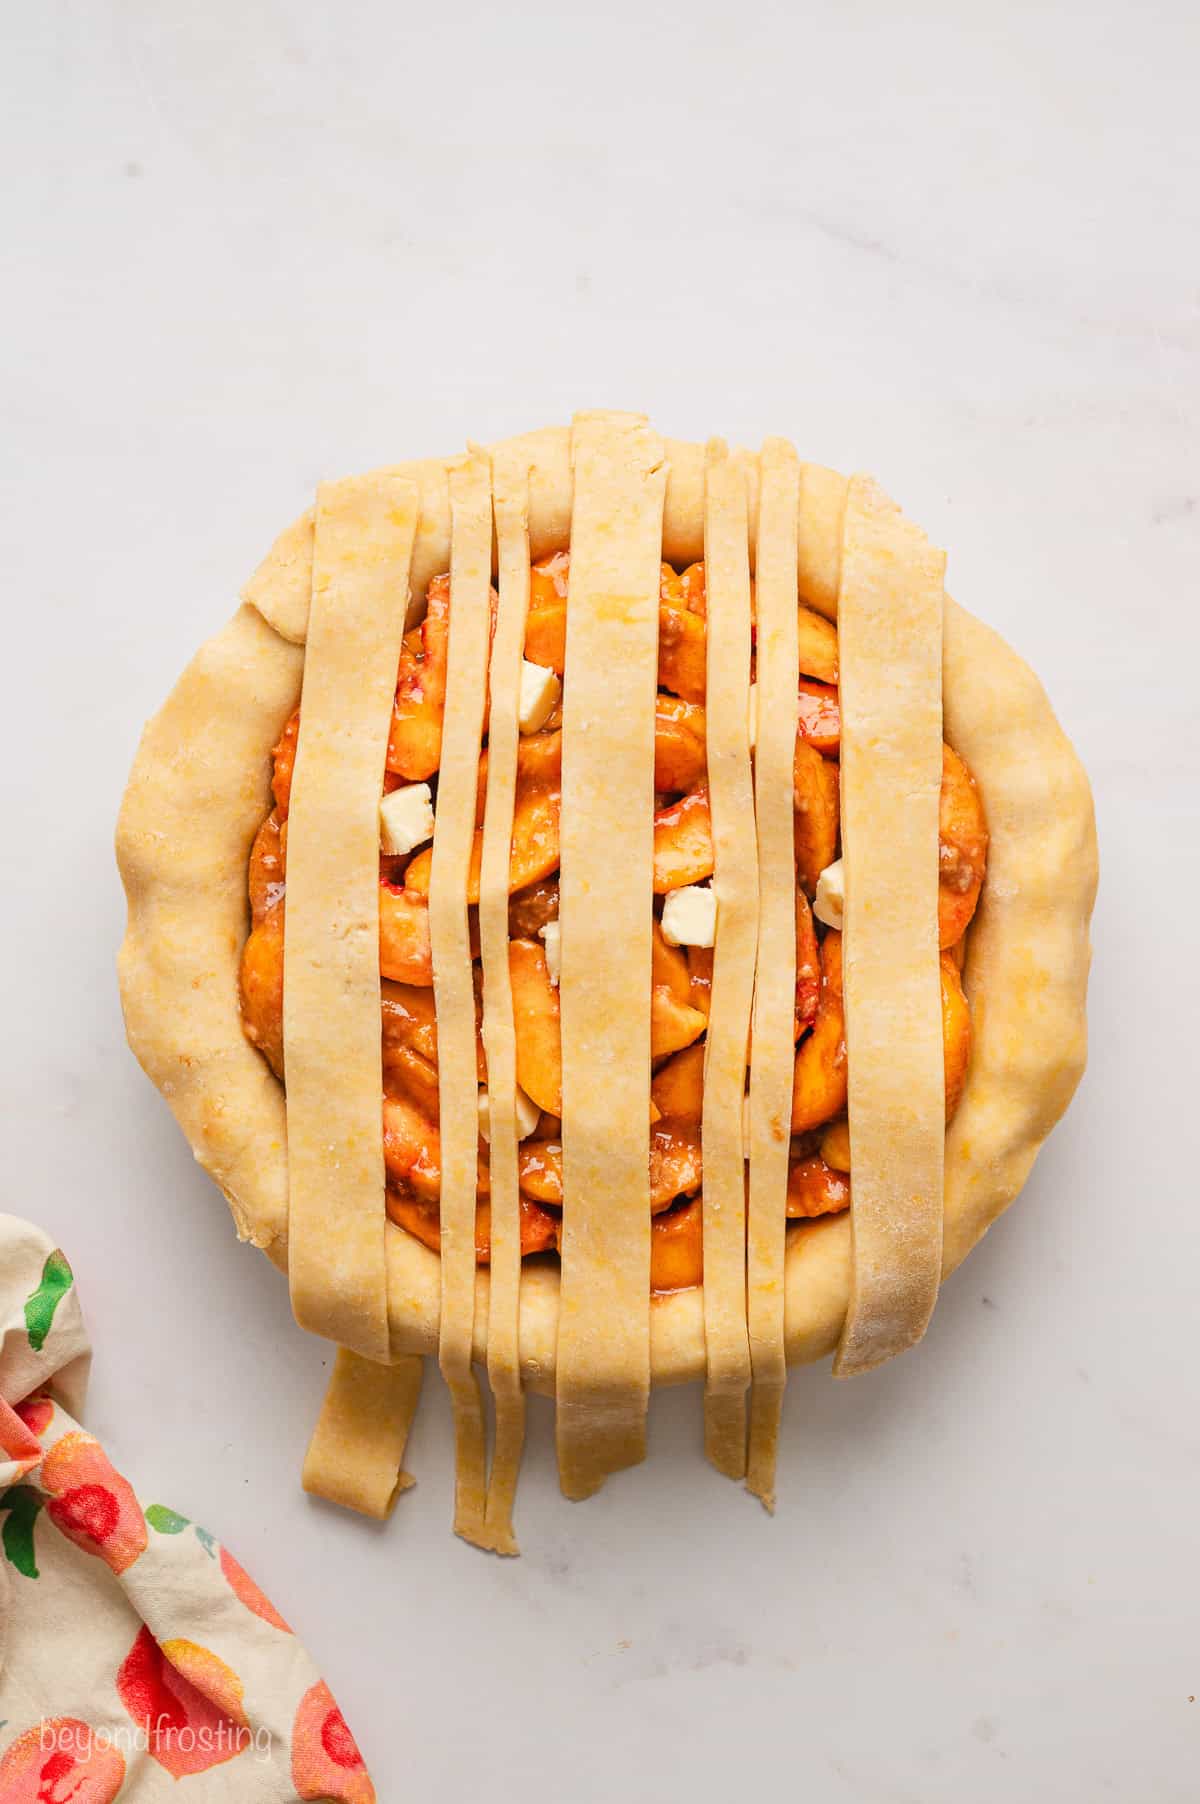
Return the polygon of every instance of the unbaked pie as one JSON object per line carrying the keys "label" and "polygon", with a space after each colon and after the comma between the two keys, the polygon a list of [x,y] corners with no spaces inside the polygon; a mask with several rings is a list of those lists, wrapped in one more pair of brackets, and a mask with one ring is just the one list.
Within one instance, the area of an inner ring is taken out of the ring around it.
{"label": "unbaked pie", "polygon": [[[1002,642],[943,595],[943,560],[871,482],[803,464],[781,439],[754,455],[664,441],[636,416],[595,414],[485,450],[328,484],[255,573],[233,622],[201,652],[144,738],[123,809],[118,848],[131,911],[121,970],[129,1040],[229,1199],[240,1232],[289,1268],[297,1319],[344,1348],[305,1473],[310,1487],[379,1513],[393,1495],[422,1355],[436,1351],[455,1401],[460,1453],[456,1527],[479,1543],[508,1552],[525,1387],[556,1391],[561,1480],[577,1496],[641,1456],[649,1383],[704,1377],[709,1455],[770,1503],[785,1364],[836,1352],[835,1371],[865,1370],[921,1337],[940,1284],[1016,1192],[1081,1073],[1095,843],[1088,786],[1038,683]],[[487,1472],[479,1365],[496,1399],[496,1446]]]}
{"label": "unbaked pie", "polygon": [[[650,1288],[656,1295],[702,1282],[701,1133],[705,1039],[712,982],[716,903],[705,743],[705,576],[700,561],[681,571],[661,565],[654,750],[653,897],[650,1010]],[[404,636],[383,780],[379,898],[383,1068],[383,1135],[388,1217],[436,1252],[440,1247],[437,1034],[428,910],[448,645],[450,576],[442,572],[429,583],[422,622]],[[521,1255],[556,1251],[561,1235],[562,1183],[558,886],[562,756],[562,711],[570,557],[563,549],[533,563],[523,653],[509,892],[509,970],[516,1040]],[[786,1211],[789,1220],[836,1214],[850,1206],[847,1068],[842,998],[837,624],[798,604],[799,704],[793,767],[796,942],[795,1058]],[[946,744],[940,790],[938,923],[947,1123],[957,1109],[970,1057],[970,1017],[960,978],[966,935],[986,873],[987,831],[978,786],[962,759]],[[240,990],[244,1031],[283,1083],[283,1006],[287,820],[301,713],[296,708],[273,752],[272,808],[253,841],[247,879],[252,928],[242,956]],[[476,1262],[490,1261],[487,1068],[481,1030],[477,1035],[480,1125]],[[477,906],[487,763],[484,747],[467,904]],[[482,977],[477,925],[472,935],[477,1024],[482,1027]],[[755,696],[751,590],[751,743]]]}

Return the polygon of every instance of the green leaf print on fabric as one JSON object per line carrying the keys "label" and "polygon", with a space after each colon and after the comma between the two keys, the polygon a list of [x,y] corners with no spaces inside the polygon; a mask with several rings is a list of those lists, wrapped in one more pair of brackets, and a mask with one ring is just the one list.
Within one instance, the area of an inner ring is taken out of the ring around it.
{"label": "green leaf print on fabric", "polygon": [[144,1509],[144,1517],[149,1526],[161,1534],[177,1535],[189,1526],[189,1519],[166,1506],[154,1504]]}
{"label": "green leaf print on fabric", "polygon": [[23,1576],[33,1579],[39,1578],[34,1545],[34,1525],[43,1504],[41,1496],[29,1486],[15,1486],[0,1496],[0,1509],[8,1512],[2,1531],[2,1541],[5,1557]]}
{"label": "green leaf print on fabric", "polygon": [[178,1535],[189,1526],[193,1528],[196,1538],[209,1556],[215,1558],[218,1544],[213,1536],[198,1524],[192,1523],[190,1519],[164,1505],[153,1504],[144,1509],[144,1517],[149,1526],[157,1532],[166,1535]]}
{"label": "green leaf print on fabric", "polygon": [[31,1347],[35,1351],[41,1351],[48,1335],[59,1303],[73,1283],[73,1272],[62,1251],[56,1250],[47,1257],[39,1284],[25,1302],[24,1311],[26,1327]]}

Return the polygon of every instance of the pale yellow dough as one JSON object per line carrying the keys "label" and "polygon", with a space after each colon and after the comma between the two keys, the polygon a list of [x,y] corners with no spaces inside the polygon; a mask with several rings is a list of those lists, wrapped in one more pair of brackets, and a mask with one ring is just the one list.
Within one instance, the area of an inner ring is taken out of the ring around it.
{"label": "pale yellow dough", "polygon": [[297,752],[291,799],[285,937],[287,980],[283,1005],[289,1171],[289,1276],[294,1314],[300,1325],[380,1362],[389,1358],[381,1092],[379,929],[379,800],[408,593],[409,567],[417,518],[415,486],[401,477],[364,477],[323,485],[318,498],[310,630],[312,645],[303,688],[305,731]]}
{"label": "pale yellow dough", "polygon": [[519,1354],[520,1228],[518,1169],[516,1048],[509,955],[509,872],[519,736],[518,711],[520,676],[530,589],[528,534],[528,470],[522,460],[498,453],[492,462],[492,481],[498,569],[498,609],[491,659],[487,781],[481,857],[479,918],[483,1000],[482,1034],[486,1053],[490,1115],[491,1244],[487,1370],[494,1400],[496,1429],[485,1516],[490,1545],[500,1553],[519,1552],[511,1519],[526,1423]]}
{"label": "pale yellow dough", "polygon": [[305,1491],[380,1520],[388,1515],[398,1495],[414,1483],[401,1464],[419,1399],[425,1361],[407,1355],[389,1366],[366,1360],[344,1348],[339,1348],[327,1393],[303,1464],[302,1481]]}
{"label": "pale yellow dough", "polygon": [[[569,544],[572,499],[571,428],[551,426],[493,446],[528,469],[530,554],[536,560]],[[803,529],[798,548],[799,591],[808,605],[833,620],[836,616],[845,479],[820,465],[803,464]],[[313,518],[310,511],[284,531],[242,591],[242,600],[256,607],[287,641],[303,644],[307,628]],[[681,567],[703,557],[704,446],[667,438],[663,442],[667,471],[662,540],[662,558]],[[421,519],[413,558],[412,587],[414,598],[422,597],[431,578],[447,570],[450,528],[445,459],[428,459],[395,467],[420,487]],[[757,536],[760,476],[759,457],[754,453],[735,450],[732,455],[745,475],[752,549]]]}
{"label": "pale yellow dough", "polygon": [[[122,810],[117,849],[129,901],[129,925],[119,967],[130,1044],[173,1108],[197,1155],[230,1199],[238,1231],[287,1267],[286,1123],[283,1091],[241,1033],[236,975],[247,928],[246,865],[252,837],[270,805],[270,751],[299,696],[311,580],[312,521],[307,516],[284,535],[245,590],[247,604],[196,658],[143,738]],[[942,1277],[952,1271],[1021,1188],[1040,1145],[1069,1101],[1084,1065],[1088,927],[1096,880],[1096,846],[1089,786],[1035,676],[995,634],[947,599],[943,619],[944,732],[980,782],[990,821],[989,878],[969,941],[964,977],[975,1023],[974,1051],[963,1100],[946,1139]],[[849,1222],[843,1215],[789,1232],[784,1267],[783,1346],[789,1364],[828,1356],[841,1336],[851,1285]],[[832,471],[801,464],[796,539],[799,598],[830,618],[836,617],[846,482]],[[440,1259],[391,1225],[385,1235],[392,1357],[437,1348],[441,1282]],[[568,543],[573,489],[568,428],[551,428],[492,448],[528,468],[530,553],[537,557]],[[692,1290],[656,1300],[649,1311],[649,1368],[655,1383],[676,1383],[704,1376],[704,1298]],[[702,556],[704,449],[667,440],[663,553],[679,564]],[[520,1363],[526,1387],[553,1393],[559,1310],[559,1273],[539,1265],[520,1274]],[[448,459],[393,470],[420,488],[422,512],[412,559],[413,594],[449,565]],[[489,1277],[475,1275],[473,1358],[488,1358]],[[746,478],[751,544],[758,534],[760,463],[755,453],[732,454]]]}
{"label": "pale yellow dough", "polygon": [[743,1104],[754,983],[759,897],[748,716],[751,639],[750,575],[744,473],[718,442],[709,448],[705,501],[706,653],[706,750],[714,858],[713,890],[718,898],[711,1003],[705,1049],[702,1124],[704,1285],[706,1361],[705,1424],[706,1452],[720,1471],[735,1479],[745,1476],[747,1437],[746,1395],[751,1373],[746,1307],[746,1227]]}
{"label": "pale yellow dough", "polygon": [[853,1278],[848,1313],[833,1367],[837,1376],[868,1370],[921,1338],[934,1307],[940,1280],[945,1112],[938,937],[938,822],[942,767],[941,645],[945,560],[869,479],[855,476],[849,484],[839,605],[839,657],[841,712],[841,810],[845,891],[843,942],[849,1121],[853,1178],[851,1216]]}
{"label": "pale yellow dough", "polygon": [[747,1225],[747,1310],[753,1381],[750,1416],[747,1485],[769,1510],[774,1508],[776,1454],[786,1376],[785,1321],[786,1208],[795,1040],[796,923],[793,770],[798,710],[798,625],[796,583],[801,474],[795,451],[783,440],[770,440],[763,446],[756,586],[756,678],[755,797],[759,891],[757,968],[772,979],[755,983]]}
{"label": "pale yellow dough", "polygon": [[475,456],[449,472],[451,514],[449,642],[436,823],[429,891],[429,920],[438,1038],[439,1116],[441,1152],[441,1301],[438,1359],[453,1401],[457,1449],[455,1531],[468,1540],[486,1545],[486,1433],[481,1389],[471,1356],[474,1333],[476,1252],[475,1247],[478,1128],[474,987],[467,900],[490,644],[490,592],[492,525],[490,472],[486,457]]}
{"label": "pale yellow dough", "polygon": [[646,1124],[649,1119],[653,780],[661,524],[665,483],[662,442],[639,416],[595,413],[577,416],[573,438],[574,486],[564,694],[560,888],[563,1196],[562,1271],[556,1352],[557,1442],[561,1487],[570,1498],[590,1495],[612,1473],[643,1459],[650,1374],[649,1308],[650,1202]]}

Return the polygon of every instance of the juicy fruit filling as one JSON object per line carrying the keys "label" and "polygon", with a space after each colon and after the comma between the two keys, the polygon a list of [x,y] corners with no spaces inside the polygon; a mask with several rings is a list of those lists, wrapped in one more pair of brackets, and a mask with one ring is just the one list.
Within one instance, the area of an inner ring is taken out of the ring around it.
{"label": "juicy fruit filling", "polygon": [[[651,1008],[652,1098],[648,1130],[653,1290],[686,1289],[702,1280],[701,1214],[703,1061],[713,962],[713,865],[705,750],[705,584],[703,563],[680,572],[662,565],[655,742],[654,909]],[[440,1152],[437,1035],[428,917],[428,895],[446,683],[450,579],[440,575],[429,584],[425,619],[404,639],[391,722],[381,814],[380,896],[384,1146],[389,1217],[436,1251],[439,1245]],[[522,1254],[556,1252],[561,1234],[562,1168],[557,926],[562,717],[569,554],[561,551],[532,566],[510,872],[509,949],[517,1048]],[[847,1209],[851,1194],[840,931],[813,916],[818,881],[840,859],[838,636],[834,625],[798,603],[800,656],[799,719],[793,770],[796,918],[795,1056],[787,1214],[796,1223]],[[945,745],[940,809],[939,914],[947,1121],[958,1106],[970,1053],[971,1021],[959,974],[966,933],[984,881],[988,839],[982,803],[971,771]],[[294,713],[274,751],[273,807],[255,839],[248,872],[252,926],[241,964],[241,1007],[245,1034],[284,1081],[282,1022],[288,809],[300,718]],[[490,1259],[488,1124],[476,923],[487,751],[481,753],[478,814],[468,893],[476,958],[477,1073],[480,1090],[476,1248],[480,1264]],[[822,897],[836,889],[837,872],[822,885]]]}

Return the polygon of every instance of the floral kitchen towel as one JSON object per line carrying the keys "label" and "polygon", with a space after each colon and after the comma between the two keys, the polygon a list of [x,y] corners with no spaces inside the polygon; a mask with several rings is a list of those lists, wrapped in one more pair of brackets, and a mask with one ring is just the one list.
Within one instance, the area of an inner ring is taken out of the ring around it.
{"label": "floral kitchen towel", "polygon": [[91,1353],[68,1261],[35,1226],[0,1214],[0,1804],[137,1804],[327,1800],[334,1804],[373,1804],[375,1792],[351,1734],[326,1685],[283,1618],[229,1551],[198,1525],[162,1502],[143,1502],[95,1438],[80,1426]]}

